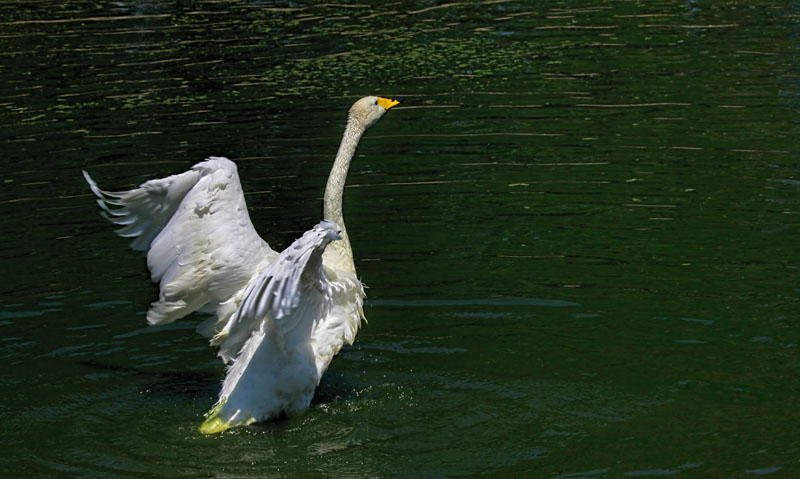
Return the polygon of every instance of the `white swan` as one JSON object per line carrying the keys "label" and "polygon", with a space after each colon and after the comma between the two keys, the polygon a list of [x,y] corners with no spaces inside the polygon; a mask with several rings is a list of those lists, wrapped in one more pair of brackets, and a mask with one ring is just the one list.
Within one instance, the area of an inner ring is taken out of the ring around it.
{"label": "white swan", "polygon": [[372,96],[359,99],[349,110],[346,128],[327,183],[324,196],[324,219],[278,255],[256,232],[250,220],[235,164],[224,157],[211,157],[183,173],[145,182],[139,188],[123,192],[102,191],[84,170],[83,174],[107,219],[123,227],[115,232],[121,236],[134,238],[130,247],[147,251],[147,263],[153,281],[160,284],[159,298],[146,314],[149,324],[166,324],[199,310],[216,314],[198,327],[198,332],[211,338],[211,344],[220,346],[219,356],[229,365],[217,403],[199,429],[204,433],[216,433],[235,426],[266,420],[279,414],[307,408],[323,373],[342,346],[353,342],[363,316],[364,288],[356,276],[351,246],[343,223],[342,198],[347,172],[362,133],[400,100]]}

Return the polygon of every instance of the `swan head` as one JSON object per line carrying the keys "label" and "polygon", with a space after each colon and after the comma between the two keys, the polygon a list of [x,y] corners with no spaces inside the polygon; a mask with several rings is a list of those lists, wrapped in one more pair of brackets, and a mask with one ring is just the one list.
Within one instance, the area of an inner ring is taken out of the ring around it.
{"label": "swan head", "polygon": [[388,110],[401,102],[403,98],[389,98],[377,96],[367,96],[356,101],[349,110],[348,117],[350,121],[356,122],[365,130],[375,123]]}

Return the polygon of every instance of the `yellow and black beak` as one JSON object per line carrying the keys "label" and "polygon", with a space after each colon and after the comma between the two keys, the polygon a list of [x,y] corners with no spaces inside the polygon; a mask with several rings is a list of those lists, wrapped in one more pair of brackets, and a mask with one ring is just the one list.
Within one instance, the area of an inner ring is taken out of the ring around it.
{"label": "yellow and black beak", "polygon": [[383,97],[378,97],[377,103],[383,107],[386,111],[402,102],[403,97],[398,97],[391,99]]}

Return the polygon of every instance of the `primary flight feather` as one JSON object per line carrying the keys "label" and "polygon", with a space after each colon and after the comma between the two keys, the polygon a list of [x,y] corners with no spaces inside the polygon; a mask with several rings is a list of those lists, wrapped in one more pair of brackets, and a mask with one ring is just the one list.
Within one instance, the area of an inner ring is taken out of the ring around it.
{"label": "primary flight feather", "polygon": [[211,344],[219,346],[219,355],[228,367],[218,401],[199,429],[205,433],[214,433],[308,407],[323,373],[344,344],[352,344],[363,317],[364,288],[356,276],[352,252],[342,213],[342,198],[347,171],[363,132],[400,100],[371,96],[356,101],[348,112],[347,125],[324,191],[323,220],[278,254],[257,233],[250,219],[235,163],[223,157],[212,157],[179,174],[144,182],[139,188],[122,192],[102,191],[84,170],[83,174],[105,217],[122,228],[115,231],[121,236],[133,238],[131,248],[147,251],[147,263],[153,281],[159,283],[159,296],[146,315],[150,324],[167,324],[198,310],[213,313],[213,317],[198,326],[198,332],[210,338]]}

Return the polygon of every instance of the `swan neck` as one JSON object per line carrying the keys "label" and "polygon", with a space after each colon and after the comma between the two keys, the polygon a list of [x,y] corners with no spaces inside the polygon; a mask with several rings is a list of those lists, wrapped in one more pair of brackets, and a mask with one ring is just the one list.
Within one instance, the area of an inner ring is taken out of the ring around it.
{"label": "swan neck", "polygon": [[328,246],[328,250],[340,250],[341,256],[346,256],[351,268],[353,268],[352,261],[352,252],[344,221],[342,204],[345,183],[350,164],[355,154],[356,148],[365,129],[361,125],[355,118],[349,117],[348,122],[328,179],[324,196],[324,218],[339,225],[342,230],[341,235],[343,240],[333,242]]}

